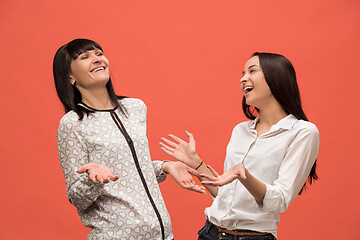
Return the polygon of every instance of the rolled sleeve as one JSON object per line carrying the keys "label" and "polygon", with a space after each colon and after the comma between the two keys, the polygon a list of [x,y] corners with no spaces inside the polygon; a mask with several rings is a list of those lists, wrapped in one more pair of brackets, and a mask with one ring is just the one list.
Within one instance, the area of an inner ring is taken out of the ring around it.
{"label": "rolled sleeve", "polygon": [[303,187],[310,173],[312,167],[318,155],[319,149],[319,142],[320,140],[319,133],[315,125],[308,123],[308,125],[298,133],[290,144],[279,170],[278,179],[272,184],[266,184],[266,193],[261,206],[259,206],[263,211],[280,213],[285,211]]}

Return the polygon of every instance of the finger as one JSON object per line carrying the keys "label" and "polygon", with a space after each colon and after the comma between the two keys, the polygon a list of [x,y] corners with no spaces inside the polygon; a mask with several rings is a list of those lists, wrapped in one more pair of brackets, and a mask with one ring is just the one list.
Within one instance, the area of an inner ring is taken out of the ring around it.
{"label": "finger", "polygon": [[92,172],[89,173],[89,178],[92,182],[96,182],[96,174],[95,174]]}
{"label": "finger", "polygon": [[217,182],[213,181],[202,181],[201,183],[204,185],[219,186],[220,186],[222,185]]}
{"label": "finger", "polygon": [[199,193],[206,194],[206,188],[203,186],[195,185],[193,189],[195,189],[193,190]]}
{"label": "finger", "polygon": [[194,142],[195,141],[193,136],[190,132],[186,130],[185,132],[189,139],[189,142]]}
{"label": "finger", "polygon": [[218,177],[220,175],[209,165],[207,165],[208,168],[215,177]]}
{"label": "finger", "polygon": [[185,189],[189,189],[193,188],[196,184],[192,179],[187,181],[186,180],[182,181],[181,186]]}
{"label": "finger", "polygon": [[171,134],[167,135],[176,142],[178,143],[185,142],[183,140],[176,136]]}
{"label": "finger", "polygon": [[163,147],[161,147],[161,150],[170,156],[173,156],[173,152],[169,151]]}
{"label": "finger", "polygon": [[181,185],[182,188],[187,189],[188,189],[194,186],[195,185],[188,182],[182,182]]}
{"label": "finger", "polygon": [[75,172],[79,173],[83,173],[86,172],[89,168],[89,164],[86,164],[82,166]]}
{"label": "finger", "polygon": [[100,175],[99,175],[96,177],[97,179],[100,183],[104,183],[104,178]]}
{"label": "finger", "polygon": [[177,144],[167,139],[162,137],[161,140],[162,141],[168,145],[174,148],[179,144]]}
{"label": "finger", "polygon": [[114,175],[109,178],[113,181],[119,180],[118,179],[121,177],[119,175]]}
{"label": "finger", "polygon": [[164,148],[171,152],[174,152],[175,149],[170,147],[170,146],[167,145],[161,142],[160,141],[159,145]]}
{"label": "finger", "polygon": [[196,170],[192,168],[188,167],[188,172],[192,175],[197,177],[201,177],[200,173]]}
{"label": "finger", "polygon": [[192,175],[187,175],[185,179],[181,181],[182,184],[181,185],[185,186],[187,188],[192,187],[196,185],[196,183],[192,177],[190,176]]}
{"label": "finger", "polygon": [[192,186],[192,187],[187,190],[189,190],[203,194],[206,194],[205,187],[197,185],[196,185]]}
{"label": "finger", "polygon": [[239,171],[240,177],[241,179],[246,180],[247,176],[246,178],[246,172],[244,168],[240,169],[240,173]]}
{"label": "finger", "polygon": [[195,181],[191,178],[191,180],[190,178],[188,182],[189,186],[195,186],[196,185]]}
{"label": "finger", "polygon": [[204,185],[218,186],[222,186],[226,184],[224,180],[214,180],[216,181],[210,180],[204,180],[206,181],[202,181],[200,182]]}
{"label": "finger", "polygon": [[211,176],[206,174],[200,174],[200,176],[207,179],[211,181],[218,181],[219,180],[218,177]]}

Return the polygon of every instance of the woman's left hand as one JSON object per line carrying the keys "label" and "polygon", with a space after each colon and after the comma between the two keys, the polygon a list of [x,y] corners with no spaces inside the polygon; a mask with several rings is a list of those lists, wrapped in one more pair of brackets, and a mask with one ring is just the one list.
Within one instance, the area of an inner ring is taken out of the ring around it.
{"label": "woman's left hand", "polygon": [[196,184],[192,176],[200,176],[200,174],[195,170],[183,163],[178,161],[179,162],[168,161],[170,162],[164,162],[162,166],[162,169],[166,172],[171,175],[174,180],[183,188],[189,190],[204,194],[206,194],[205,188],[204,186],[200,186]]}
{"label": "woman's left hand", "polygon": [[246,180],[246,170],[243,164],[237,164],[224,173],[225,174],[220,175],[210,166],[208,166],[208,167],[214,176],[207,175],[205,174],[201,174],[201,177],[208,179],[207,181],[203,181],[200,183],[205,184],[206,184],[214,186],[222,186],[230,183],[237,179],[240,180]]}

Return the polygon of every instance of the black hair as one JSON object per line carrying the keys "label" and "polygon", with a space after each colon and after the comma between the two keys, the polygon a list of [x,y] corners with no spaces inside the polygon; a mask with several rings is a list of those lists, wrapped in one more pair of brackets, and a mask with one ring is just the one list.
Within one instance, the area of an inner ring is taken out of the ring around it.
{"label": "black hair", "polygon": [[[279,54],[269,53],[263,53],[255,52],[251,57],[258,56],[260,65],[266,81],[274,97],[287,114],[291,114],[298,119],[308,121],[308,120],[302,108],[299,90],[297,82],[295,70],[291,62],[285,57]],[[247,105],[245,97],[243,97],[242,105],[244,114],[248,118],[254,120],[256,117],[254,113],[259,112],[257,108]],[[316,172],[316,159],[307,180],[299,193],[299,196],[307,186],[308,181],[310,185],[319,178]]]}
{"label": "black hair", "polygon": [[[53,64],[53,73],[55,84],[56,89],[58,96],[64,107],[65,113],[66,113],[72,110],[79,116],[79,120],[83,119],[85,113],[88,115],[94,112],[93,110],[83,107],[78,103],[82,103],[82,97],[80,91],[75,87],[77,86],[71,84],[70,79],[71,66],[71,61],[77,59],[78,56],[84,52],[96,49],[103,50],[99,44],[91,40],[85,39],[75,39],[70,42],[60,47],[57,51],[54,57]],[[110,77],[106,85],[107,91],[109,95],[111,101],[115,106],[119,108],[122,113],[126,115],[126,111],[125,107],[121,104],[119,100],[126,97],[116,95],[113,88],[112,82]]]}

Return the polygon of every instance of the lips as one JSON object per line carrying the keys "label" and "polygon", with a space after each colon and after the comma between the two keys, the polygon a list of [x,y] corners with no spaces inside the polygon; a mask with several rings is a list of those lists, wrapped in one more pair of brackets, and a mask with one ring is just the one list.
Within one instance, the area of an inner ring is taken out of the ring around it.
{"label": "lips", "polygon": [[245,95],[246,94],[252,91],[254,87],[249,85],[247,85],[243,87],[243,91]]}
{"label": "lips", "polygon": [[95,68],[94,68],[89,72],[97,72],[103,70],[105,70],[105,66],[100,66]]}

